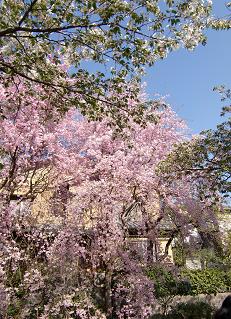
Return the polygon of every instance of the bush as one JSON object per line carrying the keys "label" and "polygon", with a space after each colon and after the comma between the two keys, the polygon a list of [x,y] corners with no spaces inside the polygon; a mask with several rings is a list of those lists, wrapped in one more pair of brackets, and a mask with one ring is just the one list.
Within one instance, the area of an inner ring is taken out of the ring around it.
{"label": "bush", "polygon": [[148,269],[147,273],[148,277],[154,281],[155,292],[155,296],[158,298],[163,298],[169,296],[182,295],[186,295],[190,294],[191,288],[190,282],[186,279],[187,280],[180,278],[182,277],[176,277],[171,271],[166,269],[162,267],[156,267],[154,268]]}
{"label": "bush", "polygon": [[177,278],[172,272],[161,267],[156,267],[151,269],[148,269],[147,273],[148,277],[154,281],[155,291],[155,296],[158,298],[163,298],[168,296],[183,295],[213,294],[229,291],[231,286],[231,271],[225,272],[227,271],[211,268],[212,269],[196,270],[183,269],[180,274]]}
{"label": "bush", "polygon": [[228,291],[230,286],[231,286],[231,277],[229,273],[218,269],[205,269],[203,270],[183,270],[181,273],[181,277],[186,279],[189,280],[191,287],[190,291],[190,295],[207,294],[216,294],[220,292],[224,292]]}
{"label": "bush", "polygon": [[186,262],[186,252],[184,248],[185,247],[183,247],[178,244],[174,247],[172,247],[173,257],[174,263],[177,267],[181,267],[185,266]]}
{"label": "bush", "polygon": [[171,272],[159,267],[154,267],[156,268],[149,269],[147,273],[149,278],[153,280],[154,281],[155,291],[155,296],[158,298],[164,297],[170,295],[175,295],[176,293],[177,287],[176,280]]}

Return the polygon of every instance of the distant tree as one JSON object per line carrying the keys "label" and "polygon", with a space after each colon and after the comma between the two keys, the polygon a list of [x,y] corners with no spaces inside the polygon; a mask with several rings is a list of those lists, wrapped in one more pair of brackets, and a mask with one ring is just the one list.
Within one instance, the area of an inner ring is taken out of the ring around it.
{"label": "distant tree", "polygon": [[[168,185],[175,185],[177,180],[188,179],[195,183],[197,197],[194,198],[194,206],[199,197],[198,207],[198,211],[201,211],[200,202],[205,202],[214,210],[214,214],[221,212],[226,205],[224,202],[226,198],[230,196],[231,160],[231,129],[230,131],[231,121],[229,114],[231,109],[229,104],[222,108],[221,115],[225,117],[224,123],[218,124],[216,130],[209,130],[201,132],[200,135],[194,137],[190,140],[177,144],[173,150],[159,166],[159,173]],[[190,223],[196,228],[201,240],[202,248],[206,250],[211,248],[218,256],[222,257],[223,251],[220,230],[217,221],[213,220],[210,226],[206,227],[196,219],[191,219]],[[230,101],[230,90],[221,86],[214,89],[222,94],[222,101]]]}
{"label": "distant tree", "polygon": [[[216,199],[216,195],[222,194],[225,198],[230,195],[231,187],[231,146],[230,142],[231,138],[231,119],[229,115],[231,110],[231,105],[229,104],[222,108],[221,116],[225,117],[224,123],[218,124],[215,130],[211,129],[200,133],[200,135],[195,137],[190,140],[177,145],[173,152],[169,156],[166,162],[162,166],[162,172],[166,172],[166,178],[172,179],[184,176],[189,176],[195,179],[202,176],[207,177],[199,183],[201,196],[203,198],[210,196],[211,202]],[[231,97],[230,90],[222,86],[214,88],[222,94],[222,101],[230,100]],[[211,197],[211,189],[213,192],[214,197]],[[206,194],[209,190],[210,195]]]}

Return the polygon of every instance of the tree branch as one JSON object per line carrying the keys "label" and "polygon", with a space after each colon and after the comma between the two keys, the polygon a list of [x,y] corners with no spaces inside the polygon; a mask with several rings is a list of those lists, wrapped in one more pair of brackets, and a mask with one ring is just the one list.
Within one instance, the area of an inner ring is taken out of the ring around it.
{"label": "tree branch", "polygon": [[[8,68],[15,74],[27,80],[31,81],[35,83],[41,84],[56,89],[58,88],[66,90],[73,93],[81,94],[86,98],[96,101],[104,103],[112,107],[115,107],[116,105],[117,104],[109,101],[110,100],[103,99],[99,97],[95,97],[82,91],[71,88],[71,87],[59,84],[53,84],[55,83],[45,81],[31,77],[28,75],[18,70],[13,66],[0,60],[0,65],[2,64],[3,67]],[[1,71],[7,74],[6,70],[0,66],[0,71]],[[122,109],[125,111],[127,111],[121,107],[121,109]]]}
{"label": "tree branch", "polygon": [[28,16],[31,11],[32,11],[33,7],[36,3],[38,0],[33,0],[30,4],[28,8],[25,12],[23,16],[19,22],[18,25],[21,26],[24,21]]}
{"label": "tree branch", "polygon": [[107,25],[110,23],[102,23],[96,24],[92,23],[94,24],[84,25],[71,25],[47,28],[31,28],[18,26],[16,27],[6,29],[2,31],[0,31],[0,37],[1,37],[16,33],[17,32],[25,32],[34,33],[32,32],[41,33],[52,33],[61,31],[74,29],[81,28],[98,28],[98,27]]}

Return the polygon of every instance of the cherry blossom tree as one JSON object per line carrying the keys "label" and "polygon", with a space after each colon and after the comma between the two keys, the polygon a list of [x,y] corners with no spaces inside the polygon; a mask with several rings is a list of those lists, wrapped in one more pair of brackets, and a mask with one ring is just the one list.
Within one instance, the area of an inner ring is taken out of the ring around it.
{"label": "cherry blossom tree", "polygon": [[[204,32],[207,28],[230,29],[230,20],[214,19],[211,15],[212,6],[211,1],[156,1],[152,3],[141,1],[6,1],[1,2],[0,18],[0,74],[1,78],[0,95],[0,203],[1,207],[0,224],[0,312],[4,317],[37,318],[146,318],[151,314],[155,298],[155,290],[152,282],[146,276],[145,267],[165,262],[171,242],[178,235],[187,236],[193,226],[206,227],[216,221],[209,197],[200,197],[199,186],[202,178],[205,184],[210,182],[200,174],[197,179],[187,176],[182,176],[170,182],[160,170],[160,162],[166,159],[175,145],[185,140],[185,125],[163,100],[149,102],[140,91],[140,78],[145,66],[165,57],[170,51],[183,47],[191,50],[201,43],[206,44]],[[158,238],[166,218],[170,219],[173,226],[165,251],[154,256],[154,246],[158,245]],[[133,230],[148,239],[144,258],[131,248],[128,238]],[[42,194],[46,197],[43,216],[37,216],[36,203]],[[95,74],[88,73],[87,60],[101,66]],[[102,73],[102,65],[106,66],[106,73]]]}
{"label": "cherry blossom tree", "polygon": [[[2,112],[0,137],[1,149],[1,227],[0,234],[1,242],[0,271],[1,281],[0,292],[2,300],[1,311],[5,316],[39,318],[148,318],[155,302],[155,292],[153,284],[146,276],[145,267],[157,263],[164,263],[172,240],[177,233],[186,236],[190,233],[192,223],[206,226],[208,221],[215,220],[209,201],[198,196],[198,182],[188,177],[177,179],[174,183],[170,183],[159,173],[159,165],[172,150],[174,145],[185,140],[186,126],[164,101],[160,100],[146,106],[145,115],[148,120],[145,126],[139,124],[131,118],[122,136],[114,132],[109,118],[99,121],[90,121],[74,108],[69,109],[63,116],[53,105],[60,103],[59,96],[38,84],[31,86],[22,81],[8,87],[1,86]],[[154,258],[154,246],[158,244],[158,238],[161,231],[160,224],[167,218],[171,220],[173,227],[166,249]],[[48,209],[47,222],[42,223],[36,216],[34,206],[38,194],[45,193],[48,189],[53,193],[47,199]],[[140,258],[139,251],[132,250],[128,239],[134,224],[137,234],[147,237],[147,245],[144,259]],[[132,110],[139,102],[132,98],[127,100],[127,108]],[[145,95],[140,93],[139,99],[145,103]]]}

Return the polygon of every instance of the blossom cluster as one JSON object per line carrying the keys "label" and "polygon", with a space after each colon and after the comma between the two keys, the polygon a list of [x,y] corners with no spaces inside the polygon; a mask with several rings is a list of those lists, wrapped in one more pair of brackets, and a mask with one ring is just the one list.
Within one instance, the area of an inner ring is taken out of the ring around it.
{"label": "blossom cluster", "polygon": [[[169,106],[164,105],[163,101],[157,101],[147,108],[147,115],[156,121],[147,121],[146,126],[139,125],[131,119],[124,136],[116,135],[107,119],[90,122],[75,109],[71,109],[62,116],[52,107],[53,100],[43,92],[43,88],[39,84],[29,88],[26,83],[18,83],[18,86],[1,87],[2,113],[0,135],[1,159],[0,180],[1,184],[0,273],[0,293],[1,299],[0,312],[7,316],[25,318],[121,318],[148,318],[155,302],[155,291],[153,282],[148,279],[145,273],[146,264],[153,265],[164,260],[167,254],[160,251],[157,259],[154,258],[153,245],[157,245],[161,222],[167,218],[186,238],[193,222],[199,225],[210,218],[205,203],[198,202],[196,186],[188,177],[170,184],[157,172],[160,162],[166,158],[175,144],[185,140],[186,127]],[[143,260],[137,259],[131,249],[127,239],[135,228],[136,235],[147,237],[148,247]],[[36,208],[36,202],[46,193],[45,208],[39,212]],[[138,102],[130,99],[127,107],[134,108]],[[32,88],[34,94],[27,94]]]}

